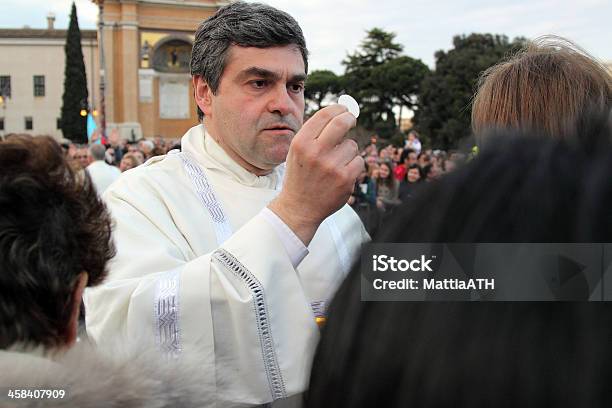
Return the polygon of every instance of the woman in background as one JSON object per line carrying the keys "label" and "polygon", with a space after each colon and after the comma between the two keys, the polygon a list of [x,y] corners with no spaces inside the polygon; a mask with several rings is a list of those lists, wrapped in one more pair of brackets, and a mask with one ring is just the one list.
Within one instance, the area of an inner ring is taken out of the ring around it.
{"label": "woman in background", "polygon": [[379,167],[379,178],[377,184],[377,207],[382,211],[387,211],[400,204],[399,197],[399,184],[393,174],[393,165],[389,162],[382,162]]}

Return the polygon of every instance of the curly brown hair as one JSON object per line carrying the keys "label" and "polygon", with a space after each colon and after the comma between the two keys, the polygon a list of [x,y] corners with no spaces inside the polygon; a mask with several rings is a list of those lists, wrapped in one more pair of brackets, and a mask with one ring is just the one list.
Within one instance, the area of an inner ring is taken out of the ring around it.
{"label": "curly brown hair", "polygon": [[54,347],[63,343],[72,308],[74,287],[80,273],[88,272],[88,287],[100,283],[107,274],[106,263],[116,254],[111,238],[111,218],[87,174],[77,174],[70,168],[63,155],[61,146],[50,137],[33,137],[21,136],[0,143],[0,261],[0,350],[17,343]]}

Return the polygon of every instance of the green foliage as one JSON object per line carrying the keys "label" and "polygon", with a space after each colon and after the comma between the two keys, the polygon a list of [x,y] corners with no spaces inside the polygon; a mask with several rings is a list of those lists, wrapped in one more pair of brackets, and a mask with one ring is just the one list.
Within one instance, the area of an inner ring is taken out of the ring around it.
{"label": "green foliage", "polygon": [[395,35],[378,28],[374,28],[368,31],[358,50],[354,54],[349,54],[343,62],[346,68],[343,80],[345,91],[353,96],[359,101],[361,109],[359,120],[361,125],[374,131],[384,138],[389,138],[398,132],[395,115],[392,108],[404,105],[414,109],[418,107],[418,95],[420,91],[420,84],[429,71],[426,65],[420,61],[401,54],[403,46],[394,42]]}
{"label": "green foliage", "polygon": [[88,108],[88,95],[86,74],[81,44],[81,35],[78,23],[75,4],[73,2],[70,18],[65,47],[65,63],[64,92],[62,97],[61,120],[61,129],[64,137],[78,143],[87,143],[86,118],[80,115],[80,110]]}
{"label": "green foliage", "polygon": [[472,34],[468,36],[454,36],[453,41],[454,48],[447,52],[441,51],[435,52],[436,68],[434,72],[422,81],[420,92],[420,98],[421,108],[415,111],[414,125],[423,136],[431,141],[433,147],[447,149],[456,147],[459,140],[469,136],[471,132],[471,103],[473,95],[476,89],[479,76],[482,72],[522,46],[524,39],[518,38],[511,42],[504,35],[480,34]]}
{"label": "green foliage", "polygon": [[347,56],[347,58],[343,63],[346,67],[346,72],[349,73],[362,67],[373,67],[382,64],[399,56],[404,47],[400,44],[394,43],[395,34],[386,32],[379,28],[373,28],[367,32],[366,38],[362,42],[360,46],[361,50]]}
{"label": "green foliage", "polygon": [[305,99],[317,105],[317,109],[322,109],[323,100],[328,96],[333,96],[338,95],[342,88],[341,77],[338,77],[334,72],[327,70],[317,70],[309,73],[306,83],[306,87],[304,93]]}
{"label": "green foliage", "polygon": [[429,69],[422,61],[406,56],[400,56],[374,68],[372,71],[374,85],[385,94],[389,96],[395,105],[403,105],[413,109],[418,108],[418,99],[417,97],[420,93],[420,86],[422,81],[429,73]]}

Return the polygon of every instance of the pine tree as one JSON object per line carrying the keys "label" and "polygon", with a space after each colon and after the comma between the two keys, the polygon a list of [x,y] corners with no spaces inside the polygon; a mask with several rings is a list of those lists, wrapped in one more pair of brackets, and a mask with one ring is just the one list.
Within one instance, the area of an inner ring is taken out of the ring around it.
{"label": "pine tree", "polygon": [[86,74],[81,44],[81,35],[78,23],[75,5],[73,1],[68,31],[66,39],[65,52],[65,66],[64,89],[62,100],[61,117],[60,122],[62,132],[65,138],[69,139],[76,143],[87,143],[87,131],[86,129],[87,117],[80,114],[82,109],[87,109],[88,94]]}
{"label": "pine tree", "polygon": [[398,133],[394,110],[396,106],[406,106],[413,110],[418,109],[418,96],[420,92],[420,83],[429,72],[427,66],[421,61],[402,54],[403,46],[395,41],[395,34],[378,28],[374,28],[367,31],[366,36],[357,51],[350,55],[342,62],[346,69],[343,81],[344,87],[346,92],[357,98],[361,107],[359,123],[367,129],[374,131],[383,138],[390,138]]}

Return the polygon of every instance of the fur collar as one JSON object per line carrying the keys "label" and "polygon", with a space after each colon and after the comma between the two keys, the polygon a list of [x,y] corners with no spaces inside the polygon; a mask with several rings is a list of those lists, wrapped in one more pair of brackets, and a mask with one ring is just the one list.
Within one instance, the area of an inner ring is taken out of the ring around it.
{"label": "fur collar", "polygon": [[15,348],[8,350],[0,350],[0,385],[3,392],[13,389],[62,389],[66,391],[66,398],[59,400],[45,400],[27,399],[23,400],[7,399],[6,395],[0,396],[1,406],[7,401],[9,407],[59,406],[84,408],[93,407],[143,407],[152,408],[175,407],[207,407],[214,406],[214,390],[205,389],[199,379],[202,375],[195,364],[180,360],[169,360],[160,356],[157,350],[133,352],[114,348],[112,352],[105,352],[81,341],[67,352],[50,356],[39,349],[25,351]]}

